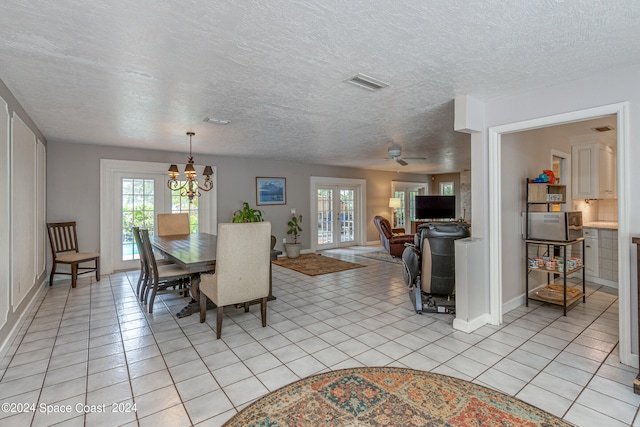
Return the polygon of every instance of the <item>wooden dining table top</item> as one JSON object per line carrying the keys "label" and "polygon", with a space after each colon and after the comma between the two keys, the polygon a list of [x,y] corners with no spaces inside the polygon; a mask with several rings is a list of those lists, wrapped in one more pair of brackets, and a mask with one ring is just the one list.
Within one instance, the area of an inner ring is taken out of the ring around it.
{"label": "wooden dining table top", "polygon": [[173,262],[185,270],[194,273],[204,272],[214,270],[215,266],[217,242],[217,236],[209,233],[193,233],[184,235],[153,236],[151,240],[152,246],[163,254]]}

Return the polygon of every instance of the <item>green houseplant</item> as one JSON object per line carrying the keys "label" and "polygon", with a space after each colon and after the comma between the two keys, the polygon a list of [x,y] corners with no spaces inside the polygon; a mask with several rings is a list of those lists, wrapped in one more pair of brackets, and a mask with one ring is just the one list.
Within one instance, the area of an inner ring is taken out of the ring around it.
{"label": "green houseplant", "polygon": [[235,211],[231,220],[232,223],[259,222],[264,221],[262,215],[262,211],[258,209],[251,208],[247,202],[243,202],[243,208]]}
{"label": "green houseplant", "polygon": [[298,238],[302,230],[301,225],[302,219],[302,215],[297,216],[293,214],[287,223],[288,229],[287,234],[292,237],[292,242],[285,243],[285,247],[288,258],[296,258],[300,256],[301,243],[298,243]]}

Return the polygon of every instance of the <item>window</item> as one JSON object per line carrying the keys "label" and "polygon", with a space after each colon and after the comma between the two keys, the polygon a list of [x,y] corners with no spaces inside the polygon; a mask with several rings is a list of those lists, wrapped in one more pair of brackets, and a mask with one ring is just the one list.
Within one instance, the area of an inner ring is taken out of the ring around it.
{"label": "window", "polygon": [[[199,197],[194,197],[192,202],[189,201],[188,197],[180,195],[180,190],[171,191],[171,213],[182,213],[186,212],[189,216],[190,230],[191,233],[197,233],[199,230],[199,218],[198,211]],[[182,186],[186,181],[179,181],[179,185]]]}
{"label": "window", "polygon": [[455,195],[454,190],[454,183],[452,182],[441,182],[440,185],[440,195],[448,196],[452,196]]}

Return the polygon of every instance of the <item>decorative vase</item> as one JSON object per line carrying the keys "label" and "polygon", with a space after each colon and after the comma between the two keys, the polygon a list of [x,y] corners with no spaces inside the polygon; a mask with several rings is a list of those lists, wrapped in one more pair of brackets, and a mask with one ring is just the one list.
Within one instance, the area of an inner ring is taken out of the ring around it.
{"label": "decorative vase", "polygon": [[301,247],[301,243],[285,243],[285,247],[286,253],[288,258],[296,258],[300,256]]}

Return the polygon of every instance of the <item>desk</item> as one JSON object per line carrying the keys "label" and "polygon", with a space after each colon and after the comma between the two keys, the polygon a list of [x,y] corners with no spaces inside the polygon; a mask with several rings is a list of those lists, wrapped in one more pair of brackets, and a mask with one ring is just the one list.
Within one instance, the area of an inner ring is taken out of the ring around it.
{"label": "desk", "polygon": [[[188,272],[192,273],[191,282],[191,291],[192,301],[178,313],[178,317],[184,317],[199,311],[199,289],[200,273],[207,272],[215,270],[215,266],[217,242],[217,236],[212,234],[204,233],[193,233],[188,235],[153,236],[151,240],[152,246],[173,262]],[[272,286],[271,269],[270,274],[269,292],[268,301],[277,299],[272,293]],[[271,260],[276,259],[282,252],[273,248],[271,251]]]}

